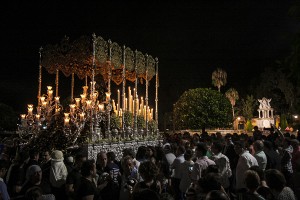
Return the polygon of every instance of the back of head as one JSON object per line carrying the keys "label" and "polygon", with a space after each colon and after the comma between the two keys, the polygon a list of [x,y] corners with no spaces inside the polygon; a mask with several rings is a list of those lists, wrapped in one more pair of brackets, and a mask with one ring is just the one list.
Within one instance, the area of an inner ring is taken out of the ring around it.
{"label": "back of head", "polygon": [[193,150],[189,149],[187,149],[184,154],[184,159],[186,160],[190,160],[193,156],[194,153]]}
{"label": "back of head", "polygon": [[82,164],[81,169],[81,173],[83,177],[86,177],[90,175],[90,172],[93,168],[95,164],[95,161],[93,160],[86,160],[88,161],[84,161]]}
{"label": "back of head", "polygon": [[245,173],[245,183],[247,188],[251,190],[255,190],[259,187],[260,183],[260,179],[258,174],[253,170],[247,170]]}
{"label": "back of head", "polygon": [[107,159],[110,161],[115,161],[116,157],[114,152],[110,151],[112,152],[107,152]]}
{"label": "back of head", "polygon": [[275,169],[269,169],[265,171],[265,177],[267,184],[268,185],[270,189],[274,189],[276,191],[280,192],[284,188],[286,184],[286,180],[283,174],[279,171]]}
{"label": "back of head", "polygon": [[257,151],[262,151],[264,147],[264,143],[260,140],[256,140],[253,145],[256,152]]}
{"label": "back of head", "polygon": [[206,144],[207,143],[201,142],[200,141],[197,145],[197,146],[196,150],[201,152],[204,157],[207,153],[208,149],[208,148]]}
{"label": "back of head", "polygon": [[205,200],[230,200],[228,196],[223,192],[219,190],[213,190],[209,192],[206,196]]}

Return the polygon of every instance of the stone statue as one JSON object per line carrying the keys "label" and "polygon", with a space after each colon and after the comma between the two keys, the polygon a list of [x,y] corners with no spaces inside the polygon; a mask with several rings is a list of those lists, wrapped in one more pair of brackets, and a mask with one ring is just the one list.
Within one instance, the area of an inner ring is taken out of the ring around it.
{"label": "stone statue", "polygon": [[271,109],[270,103],[271,99],[268,99],[264,97],[262,99],[258,99],[259,103],[260,101],[259,109]]}

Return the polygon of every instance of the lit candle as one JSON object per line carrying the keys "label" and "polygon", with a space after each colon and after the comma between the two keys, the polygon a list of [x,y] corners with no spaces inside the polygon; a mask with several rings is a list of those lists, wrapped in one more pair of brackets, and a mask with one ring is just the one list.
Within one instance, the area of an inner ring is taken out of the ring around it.
{"label": "lit candle", "polygon": [[138,111],[139,109],[139,99],[137,97],[136,102],[136,106],[135,110]]}
{"label": "lit candle", "polygon": [[82,94],[80,95],[81,97],[81,102],[84,103],[85,103],[86,98],[86,94]]}
{"label": "lit candle", "polygon": [[40,96],[40,101],[42,104],[45,100],[45,97],[43,96],[41,98]]}
{"label": "lit candle", "polygon": [[51,100],[52,100],[53,94],[53,90],[48,90],[48,99]]}
{"label": "lit candle", "polygon": [[39,122],[40,118],[40,116],[41,115],[37,114],[35,116],[37,122]]}
{"label": "lit candle", "polygon": [[125,112],[127,109],[127,102],[128,102],[127,98],[125,98]]}
{"label": "lit candle", "polygon": [[20,115],[22,120],[25,120],[26,114],[22,114]]}
{"label": "lit candle", "polygon": [[78,98],[75,98],[76,106],[79,107],[80,107],[80,100],[82,99]]}
{"label": "lit candle", "polygon": [[110,92],[106,92],[106,101],[109,102],[110,100],[110,94],[111,96]]}
{"label": "lit candle", "polygon": [[117,93],[117,109],[119,113],[120,110],[120,91],[118,88]]}
{"label": "lit candle", "polygon": [[87,95],[88,86],[83,86],[83,94],[86,95]]}
{"label": "lit candle", "polygon": [[65,126],[69,126],[69,124],[70,118],[65,118],[64,120],[64,124]]}
{"label": "lit candle", "polygon": [[83,112],[79,114],[80,118],[80,121],[84,121],[85,112],[84,114]]}
{"label": "lit candle", "polygon": [[55,99],[55,103],[59,103],[59,101],[60,97],[56,96]]}
{"label": "lit candle", "polygon": [[102,103],[98,105],[99,109],[99,111],[103,111],[104,109],[104,104]]}
{"label": "lit candle", "polygon": [[91,109],[91,103],[92,101],[91,100],[87,100],[86,103],[87,105],[87,109]]}
{"label": "lit candle", "polygon": [[43,102],[42,103],[42,107],[45,108],[47,107],[47,102],[45,101]]}
{"label": "lit candle", "polygon": [[75,104],[71,104],[69,105],[70,107],[70,113],[73,114],[75,110],[76,105]]}
{"label": "lit candle", "polygon": [[32,115],[33,107],[33,105],[32,104],[28,104],[28,115]]}
{"label": "lit candle", "polygon": [[114,99],[113,101],[112,99],[113,111],[116,112],[116,107]]}

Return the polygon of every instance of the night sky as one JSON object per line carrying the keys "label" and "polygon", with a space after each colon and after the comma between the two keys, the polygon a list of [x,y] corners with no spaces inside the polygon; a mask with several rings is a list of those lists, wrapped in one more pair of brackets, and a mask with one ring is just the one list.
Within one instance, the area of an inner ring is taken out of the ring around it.
{"label": "night sky", "polygon": [[[213,87],[211,83],[211,74],[218,66],[228,72],[228,82],[222,92],[231,87],[236,88],[241,94],[247,88],[253,76],[257,75],[266,67],[273,65],[275,61],[281,59],[289,54],[292,35],[299,29],[296,24],[287,14],[292,2],[291,0],[277,1],[268,0],[264,1],[247,0],[243,1],[214,1],[189,3],[185,1],[176,1],[168,3],[157,3],[144,1],[118,2],[114,1],[82,3],[63,3],[42,0],[34,3],[10,1],[3,6],[4,10],[1,14],[1,31],[2,35],[1,47],[0,102],[10,105],[18,112],[24,112],[28,103],[36,104],[38,81],[39,48],[46,45],[59,43],[66,34],[72,41],[83,35],[90,35],[94,34],[118,43],[159,58],[159,78],[160,82],[159,95],[159,104],[160,114],[171,111],[172,106],[184,91],[191,88],[204,87]],[[44,69],[43,78],[43,93],[47,83],[54,85],[54,75],[47,75]],[[70,80],[64,82],[61,74],[62,84],[59,93],[64,93],[67,84],[69,94]],[[155,85],[154,81],[149,84]]]}

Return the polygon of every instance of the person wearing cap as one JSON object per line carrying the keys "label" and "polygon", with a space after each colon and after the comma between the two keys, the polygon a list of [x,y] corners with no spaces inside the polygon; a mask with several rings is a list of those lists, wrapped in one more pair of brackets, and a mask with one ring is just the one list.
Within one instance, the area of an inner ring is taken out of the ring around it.
{"label": "person wearing cap", "polygon": [[54,194],[57,199],[63,199],[65,195],[65,187],[66,179],[68,174],[67,169],[63,161],[64,159],[64,157],[62,151],[58,150],[54,150],[51,154],[51,158],[52,158],[51,162],[50,177],[50,181],[52,188]]}

